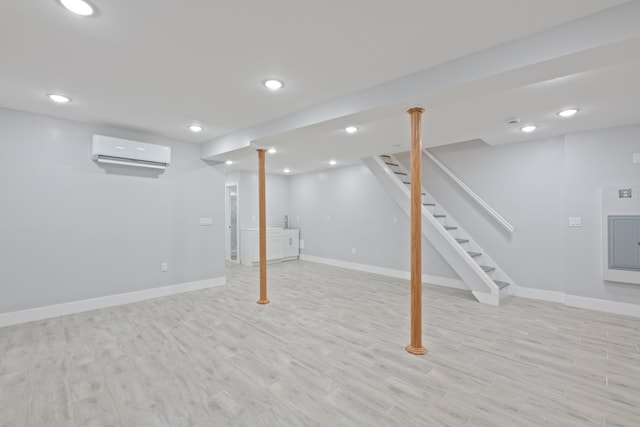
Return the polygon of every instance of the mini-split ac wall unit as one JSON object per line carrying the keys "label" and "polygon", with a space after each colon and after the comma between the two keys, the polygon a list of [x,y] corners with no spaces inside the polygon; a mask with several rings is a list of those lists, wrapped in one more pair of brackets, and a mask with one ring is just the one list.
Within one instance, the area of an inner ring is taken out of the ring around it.
{"label": "mini-split ac wall unit", "polygon": [[171,158],[171,147],[158,145],[100,135],[93,135],[92,140],[92,159],[100,163],[114,164],[159,169],[164,169],[170,164]]}

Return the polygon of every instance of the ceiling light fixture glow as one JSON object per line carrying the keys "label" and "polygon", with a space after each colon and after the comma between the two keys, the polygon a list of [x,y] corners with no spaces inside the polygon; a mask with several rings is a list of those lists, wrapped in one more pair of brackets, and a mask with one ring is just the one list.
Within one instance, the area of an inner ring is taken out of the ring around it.
{"label": "ceiling light fixture glow", "polygon": [[57,94],[48,94],[47,96],[53,101],[57,103],[67,103],[71,101],[72,100],[68,97],[63,95]]}
{"label": "ceiling light fixture glow", "polygon": [[358,127],[354,126],[349,126],[345,128],[345,130],[346,132],[352,134],[358,131]]}
{"label": "ceiling light fixture glow", "polygon": [[580,111],[578,108],[570,108],[561,111],[556,114],[564,118],[572,117]]}
{"label": "ceiling light fixture glow", "polygon": [[289,168],[285,168],[284,170],[284,174],[285,173],[287,174],[291,172]]}
{"label": "ceiling light fixture glow", "polygon": [[267,88],[271,90],[277,90],[281,89],[284,85],[282,81],[274,79],[268,79],[263,82],[263,85]]}
{"label": "ceiling light fixture glow", "polygon": [[199,132],[203,130],[202,126],[195,124],[193,124],[189,126],[189,129],[193,132]]}
{"label": "ceiling light fixture glow", "polygon": [[333,166],[337,164],[336,160],[333,159],[329,161],[329,163],[332,167]]}
{"label": "ceiling light fixture glow", "polygon": [[274,154],[278,151],[274,148],[270,148],[269,150],[268,148],[268,153],[270,154]]}
{"label": "ceiling light fixture glow", "polygon": [[232,165],[233,163],[233,161],[232,160],[228,160],[224,163],[227,165]]}
{"label": "ceiling light fixture glow", "polygon": [[529,133],[532,132],[537,129],[537,126],[535,125],[529,125],[522,127],[520,130],[525,133]]}
{"label": "ceiling light fixture glow", "polygon": [[79,15],[86,16],[90,16],[94,14],[94,8],[87,2],[83,0],[59,0],[61,5],[70,11]]}

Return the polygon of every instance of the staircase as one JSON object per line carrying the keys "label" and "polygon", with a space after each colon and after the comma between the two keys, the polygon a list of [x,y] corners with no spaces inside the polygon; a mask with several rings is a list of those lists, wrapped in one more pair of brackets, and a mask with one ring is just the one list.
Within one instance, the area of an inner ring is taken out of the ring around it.
{"label": "staircase", "polygon": [[[422,234],[450,265],[468,287],[479,302],[497,306],[502,298],[509,294],[509,284],[513,282],[480,247],[462,227],[422,187]],[[362,161],[378,178],[387,192],[406,213],[410,216],[410,189],[411,183],[408,171],[391,154],[367,158]]]}

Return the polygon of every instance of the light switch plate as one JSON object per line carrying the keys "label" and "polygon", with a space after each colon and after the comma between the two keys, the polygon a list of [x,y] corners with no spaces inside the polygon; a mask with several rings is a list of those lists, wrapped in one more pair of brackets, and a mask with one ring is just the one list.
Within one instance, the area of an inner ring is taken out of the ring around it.
{"label": "light switch plate", "polygon": [[209,226],[213,225],[213,218],[211,217],[201,217],[200,220],[200,225],[203,226]]}
{"label": "light switch plate", "polygon": [[581,217],[570,217],[569,220],[569,226],[572,227],[581,227]]}

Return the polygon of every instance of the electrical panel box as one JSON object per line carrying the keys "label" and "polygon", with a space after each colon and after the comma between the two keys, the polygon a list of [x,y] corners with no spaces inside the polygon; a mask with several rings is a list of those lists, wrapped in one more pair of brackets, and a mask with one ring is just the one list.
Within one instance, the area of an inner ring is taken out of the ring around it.
{"label": "electrical panel box", "polygon": [[635,216],[608,216],[608,265],[609,269],[640,271],[640,215]]}
{"label": "electrical panel box", "polygon": [[603,280],[607,281],[636,284],[640,284],[640,184],[625,184],[613,187],[606,187],[602,189],[602,267]]}

